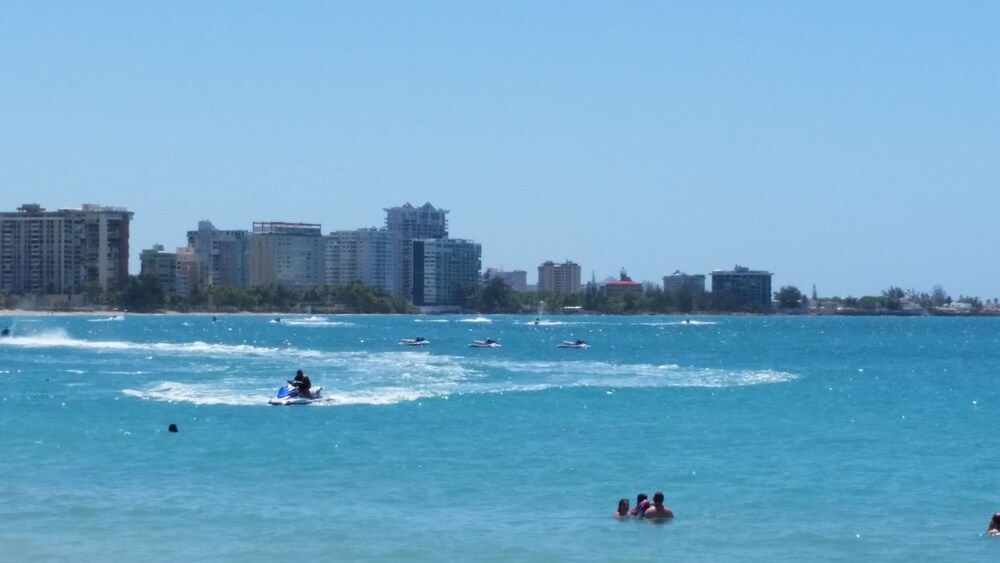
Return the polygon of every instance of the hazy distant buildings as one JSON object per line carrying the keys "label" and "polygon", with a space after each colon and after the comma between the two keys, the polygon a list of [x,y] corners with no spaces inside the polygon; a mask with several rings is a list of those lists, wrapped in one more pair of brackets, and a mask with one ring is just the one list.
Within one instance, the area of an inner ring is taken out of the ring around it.
{"label": "hazy distant buildings", "polygon": [[249,284],[253,287],[284,286],[291,288],[306,288],[322,286],[325,282],[325,272],[326,242],[321,232],[321,224],[273,222],[253,222],[253,234],[250,237],[250,268]]}
{"label": "hazy distant buildings", "polygon": [[200,282],[201,263],[193,249],[189,247],[178,247],[176,254],[176,284],[174,290],[175,294],[188,298]]}
{"label": "hazy distant buildings", "polygon": [[478,287],[481,264],[481,245],[472,241],[456,239],[420,239],[412,242],[413,254],[413,304],[423,307],[458,306],[463,303],[466,295]]}
{"label": "hazy distant buildings", "polygon": [[613,297],[642,296],[644,289],[642,283],[634,282],[627,274],[623,268],[620,273],[619,279],[607,282],[603,285],[603,290],[608,297]]}
{"label": "hazy distant buildings", "polygon": [[140,277],[155,277],[163,289],[168,292],[174,292],[176,287],[177,267],[177,253],[166,252],[162,244],[155,244],[149,249],[142,250],[140,254]]}
{"label": "hazy distant buildings", "polygon": [[673,274],[663,277],[663,291],[668,294],[688,293],[692,295],[702,295],[705,291],[705,287],[706,275],[691,275],[675,271]]}
{"label": "hazy distant buildings", "polygon": [[413,285],[414,249],[413,241],[420,239],[447,239],[448,233],[447,210],[434,208],[429,202],[418,208],[414,208],[409,202],[400,207],[385,208],[386,216],[386,229],[394,240],[398,250],[398,264],[397,277],[400,281],[399,291],[395,295],[406,298],[414,299],[414,289]]}
{"label": "hazy distant buildings", "polygon": [[528,290],[527,279],[527,272],[523,270],[504,271],[503,269],[488,268],[485,273],[486,279],[498,278],[502,279],[507,285],[516,291],[524,292]]}
{"label": "hazy distant buildings", "polygon": [[551,261],[546,261],[538,267],[538,291],[560,294],[566,294],[579,293],[581,289],[581,270],[579,265],[573,262],[555,263]]}
{"label": "hazy distant buildings", "polygon": [[716,309],[722,311],[738,311],[757,312],[770,310],[772,297],[771,286],[772,273],[765,271],[757,271],[737,265],[732,271],[717,270],[712,272],[712,299]]}
{"label": "hazy distant buildings", "polygon": [[124,208],[85,204],[79,209],[62,209],[50,213],[37,204],[24,204],[15,212],[0,213],[0,290],[15,293],[43,292],[48,293],[81,293],[85,287],[98,287],[102,290],[122,290],[128,285],[129,227],[133,214]]}
{"label": "hazy distant buildings", "polygon": [[192,251],[198,264],[198,279],[194,282],[209,285],[227,285],[243,288],[249,287],[250,260],[249,255],[249,243],[250,233],[246,230],[217,230],[211,221],[199,221],[197,230],[187,232],[187,244]]}
{"label": "hazy distant buildings", "polygon": [[355,230],[335,231],[326,236],[326,284],[337,288],[355,282],[360,282],[367,286],[382,290],[393,295],[400,295],[402,286],[399,277],[399,246],[396,240],[387,229],[364,228]]}

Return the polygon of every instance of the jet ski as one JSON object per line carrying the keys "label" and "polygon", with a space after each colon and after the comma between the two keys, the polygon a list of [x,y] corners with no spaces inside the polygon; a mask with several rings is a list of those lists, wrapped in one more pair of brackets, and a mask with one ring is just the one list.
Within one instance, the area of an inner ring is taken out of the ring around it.
{"label": "jet ski", "polygon": [[564,341],[556,347],[562,348],[581,349],[586,349],[590,348],[590,345],[584,341],[579,339],[575,341]]}
{"label": "jet ski", "polygon": [[9,327],[4,327],[0,333],[0,337],[9,337],[11,334]]}
{"label": "jet ski", "polygon": [[298,389],[289,383],[278,390],[277,395],[269,400],[269,404],[282,406],[308,404],[324,400],[321,394],[321,387],[317,386],[310,389],[311,397],[307,397],[301,394]]}
{"label": "jet ski", "polygon": [[412,339],[402,339],[399,341],[399,345],[412,346],[425,346],[430,344],[430,341],[422,337],[417,337]]}
{"label": "jet ski", "polygon": [[475,348],[497,348],[502,347],[500,343],[496,341],[491,339],[485,340],[475,340],[468,346]]}

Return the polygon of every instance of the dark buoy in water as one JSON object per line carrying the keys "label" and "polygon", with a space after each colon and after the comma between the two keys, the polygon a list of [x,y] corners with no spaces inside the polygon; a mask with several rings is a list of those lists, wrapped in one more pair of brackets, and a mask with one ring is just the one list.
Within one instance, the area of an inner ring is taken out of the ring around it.
{"label": "dark buoy in water", "polygon": [[171,423],[168,428],[169,432],[175,433],[178,432],[178,428],[176,424],[172,423]]}

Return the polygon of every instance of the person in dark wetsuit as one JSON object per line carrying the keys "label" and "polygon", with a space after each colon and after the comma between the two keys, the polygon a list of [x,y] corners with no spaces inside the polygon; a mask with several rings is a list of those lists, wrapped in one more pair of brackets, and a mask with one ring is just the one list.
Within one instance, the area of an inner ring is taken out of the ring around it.
{"label": "person in dark wetsuit", "polygon": [[296,374],[294,379],[288,382],[299,391],[299,393],[308,398],[313,398],[310,390],[311,386],[311,382],[308,376],[303,373],[302,370],[297,370]]}

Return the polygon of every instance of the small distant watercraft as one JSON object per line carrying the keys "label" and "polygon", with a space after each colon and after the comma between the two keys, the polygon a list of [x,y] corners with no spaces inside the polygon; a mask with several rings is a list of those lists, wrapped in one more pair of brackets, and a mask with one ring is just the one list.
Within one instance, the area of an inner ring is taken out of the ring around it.
{"label": "small distant watercraft", "polygon": [[306,396],[300,393],[298,389],[292,385],[288,384],[280,388],[275,396],[269,400],[269,404],[281,406],[309,404],[323,400],[321,393],[322,387],[312,387],[310,390],[310,396]]}
{"label": "small distant watercraft", "polygon": [[475,340],[468,346],[475,348],[497,348],[502,347],[500,343],[492,339],[485,340]]}
{"label": "small distant watercraft", "polygon": [[9,327],[4,327],[0,333],[0,337],[9,337],[11,333]]}
{"label": "small distant watercraft", "polygon": [[590,345],[584,341],[579,339],[574,341],[564,341],[556,347],[562,348],[581,349],[586,349],[590,348]]}
{"label": "small distant watercraft", "polygon": [[402,339],[399,341],[399,345],[412,346],[426,346],[430,344],[430,341],[422,337],[417,337],[412,339]]}

